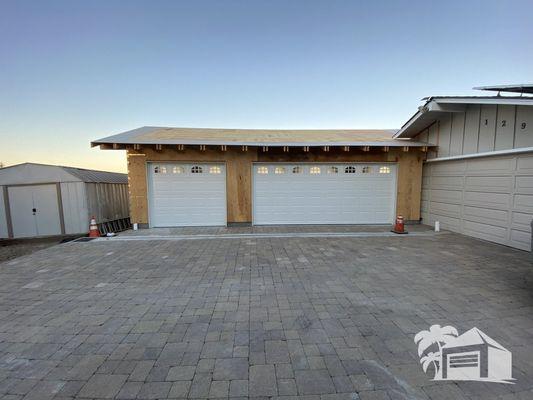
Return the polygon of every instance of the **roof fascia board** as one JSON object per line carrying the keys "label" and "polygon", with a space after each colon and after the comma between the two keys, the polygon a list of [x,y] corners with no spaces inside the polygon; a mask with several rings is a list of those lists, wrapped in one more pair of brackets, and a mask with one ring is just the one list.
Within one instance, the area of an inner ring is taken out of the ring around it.
{"label": "roof fascia board", "polygon": [[460,103],[453,103],[439,102],[438,100],[434,100],[426,105],[428,112],[434,111],[443,112],[455,113],[456,112],[466,112],[466,104]]}
{"label": "roof fascia board", "polygon": [[187,145],[197,145],[218,146],[222,145],[231,146],[239,146],[260,147],[264,146],[275,147],[281,147],[285,146],[294,147],[306,146],[313,147],[325,146],[336,147],[348,146],[359,147],[365,146],[376,147],[388,146],[389,147],[415,147],[434,146],[428,143],[411,141],[408,139],[399,139],[387,141],[351,142],[244,142],[222,141],[201,141],[203,140],[187,141],[170,140],[121,142],[122,141],[94,141],[90,144],[94,146],[105,144],[111,145],[113,144],[130,145],[134,144],[145,145],[153,145],[157,144],[166,145],[176,145],[180,144]]}
{"label": "roof fascia board", "polygon": [[440,104],[482,104],[505,105],[524,105],[533,106],[533,98],[508,98],[504,97],[486,98],[433,98],[432,100],[437,102]]}

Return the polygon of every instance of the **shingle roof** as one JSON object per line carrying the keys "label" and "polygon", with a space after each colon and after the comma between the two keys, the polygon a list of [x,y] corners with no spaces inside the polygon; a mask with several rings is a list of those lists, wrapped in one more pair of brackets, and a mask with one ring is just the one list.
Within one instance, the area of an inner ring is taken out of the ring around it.
{"label": "shingle roof", "polygon": [[392,139],[396,130],[361,129],[357,130],[292,130],[244,129],[187,128],[159,127],[142,127],[91,142],[93,146],[101,144],[158,144],[175,145],[179,144],[190,145],[238,145],[261,146],[287,146],[308,145],[312,146],[333,145],[341,146],[345,145],[366,146],[427,146],[427,143]]}

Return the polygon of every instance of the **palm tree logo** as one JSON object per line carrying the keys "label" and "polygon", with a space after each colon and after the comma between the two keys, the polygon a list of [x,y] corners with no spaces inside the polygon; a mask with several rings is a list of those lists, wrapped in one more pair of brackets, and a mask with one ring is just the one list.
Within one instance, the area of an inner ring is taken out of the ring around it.
{"label": "palm tree logo", "polygon": [[[414,341],[418,346],[418,353],[424,371],[425,373],[431,364],[434,370],[434,376],[433,380],[438,380],[442,379],[441,363],[442,347],[458,336],[458,332],[456,328],[449,326],[432,325],[429,330],[424,330],[415,335]],[[429,351],[433,349],[438,351]]]}

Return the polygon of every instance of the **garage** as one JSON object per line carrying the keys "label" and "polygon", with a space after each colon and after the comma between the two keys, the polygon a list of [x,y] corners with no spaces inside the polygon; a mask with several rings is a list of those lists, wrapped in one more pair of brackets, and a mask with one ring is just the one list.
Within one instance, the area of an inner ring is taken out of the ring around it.
{"label": "garage", "polygon": [[226,211],[226,169],[224,163],[148,163],[150,227],[201,226],[225,226],[227,222]]}
{"label": "garage", "polygon": [[253,222],[257,225],[282,224],[387,224],[393,222],[396,200],[396,164],[356,163],[255,163],[253,169]]}

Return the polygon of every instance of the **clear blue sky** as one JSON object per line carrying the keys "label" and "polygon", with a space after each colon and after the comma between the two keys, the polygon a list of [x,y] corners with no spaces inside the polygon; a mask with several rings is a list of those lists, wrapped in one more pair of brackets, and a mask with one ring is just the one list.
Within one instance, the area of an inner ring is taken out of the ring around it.
{"label": "clear blue sky", "polygon": [[421,97],[429,95],[473,94],[471,87],[485,84],[528,83],[533,81],[533,1],[332,1],[223,1],[0,1],[0,160],[7,164],[29,161],[72,165],[125,171],[125,159],[122,153],[88,148],[90,140],[144,125],[256,128],[398,128],[414,113]]}

